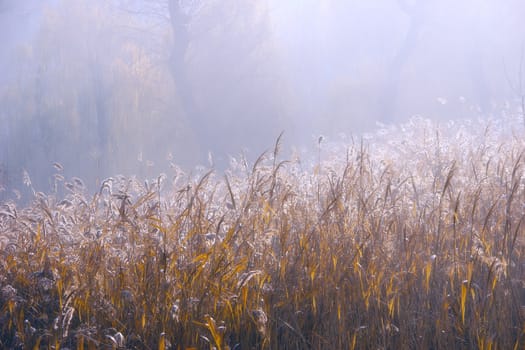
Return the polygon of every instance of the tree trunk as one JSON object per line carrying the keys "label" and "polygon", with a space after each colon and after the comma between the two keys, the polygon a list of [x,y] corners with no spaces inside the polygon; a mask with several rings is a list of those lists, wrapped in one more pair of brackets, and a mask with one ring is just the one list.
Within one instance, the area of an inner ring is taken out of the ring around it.
{"label": "tree trunk", "polygon": [[406,1],[398,0],[400,8],[410,17],[410,23],[408,31],[402,44],[390,64],[388,68],[386,81],[379,102],[382,107],[380,110],[380,119],[387,121],[394,121],[399,118],[396,105],[398,97],[400,80],[403,71],[412,53],[416,47],[419,39],[420,32],[424,22],[424,8],[427,4],[423,1],[418,1],[410,6]]}
{"label": "tree trunk", "polygon": [[175,84],[177,93],[180,100],[182,110],[190,128],[195,137],[200,148],[199,153],[199,160],[203,161],[208,151],[212,150],[212,144],[210,141],[212,138],[210,125],[204,121],[196,103],[188,74],[188,65],[186,59],[186,55],[190,42],[188,27],[190,19],[188,14],[184,13],[179,0],[169,0],[169,8],[170,24],[173,36],[173,42],[170,60],[170,73]]}

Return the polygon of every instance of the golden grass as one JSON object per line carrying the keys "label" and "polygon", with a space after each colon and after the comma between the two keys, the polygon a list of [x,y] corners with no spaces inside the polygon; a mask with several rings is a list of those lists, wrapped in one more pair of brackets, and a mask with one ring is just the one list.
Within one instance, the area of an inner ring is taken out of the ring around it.
{"label": "golden grass", "polygon": [[525,145],[522,139],[484,125],[454,126],[440,130],[424,121],[415,121],[404,130],[386,130],[367,141],[340,148],[319,144],[319,158],[311,164],[279,161],[279,139],[273,151],[260,157],[252,167],[243,161],[233,164],[224,177],[211,172],[194,179],[181,173],[144,184],[135,179],[117,178],[106,180],[96,194],[89,197],[78,178],[65,185],[68,193],[59,199],[57,195],[36,193],[33,204],[22,208],[6,202],[0,211],[0,348],[23,349],[375,349],[523,349],[525,345],[525,243],[523,221],[525,214]]}

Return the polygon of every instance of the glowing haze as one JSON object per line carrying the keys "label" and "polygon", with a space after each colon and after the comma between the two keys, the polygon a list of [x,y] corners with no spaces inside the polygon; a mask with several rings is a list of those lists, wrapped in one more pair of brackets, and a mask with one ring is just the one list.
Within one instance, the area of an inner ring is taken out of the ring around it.
{"label": "glowing haze", "polygon": [[22,187],[24,169],[28,173],[35,189],[47,191],[53,183],[54,162],[60,162],[65,176],[82,177],[90,187],[99,184],[104,177],[119,173],[147,177],[168,169],[171,162],[189,170],[197,164],[224,169],[230,157],[244,152],[250,158],[270,147],[279,133],[284,130],[287,145],[312,146],[320,133],[334,140],[340,133],[356,135],[375,128],[377,123],[400,123],[417,114],[439,121],[520,112],[525,74],[522,70],[525,35],[524,1],[468,0],[377,0],[373,1],[269,0],[204,0],[198,1],[154,0],[132,1],[102,0],[4,1],[0,2],[0,182],[3,198],[11,197],[10,189]]}

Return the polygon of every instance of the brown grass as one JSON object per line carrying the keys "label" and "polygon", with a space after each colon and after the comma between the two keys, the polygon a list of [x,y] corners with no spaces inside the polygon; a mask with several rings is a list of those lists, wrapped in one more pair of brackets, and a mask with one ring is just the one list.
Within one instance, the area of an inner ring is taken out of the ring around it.
{"label": "brown grass", "polygon": [[[279,140],[274,151],[262,156],[250,167],[244,160],[234,164],[224,177],[211,172],[196,179],[177,172],[171,180],[161,177],[151,184],[125,178],[107,179],[96,194],[88,197],[81,181],[75,179],[65,186],[68,192],[63,198],[37,193],[32,204],[23,208],[5,202],[0,211],[0,347],[19,349],[209,349],[523,349],[525,345],[525,225],[524,144],[520,137],[504,136],[501,130],[491,131],[489,126],[450,127],[442,130],[417,120],[404,131],[388,130],[367,141],[340,147],[319,144],[319,155],[313,164],[279,161]],[[463,137],[451,133],[463,130]]]}

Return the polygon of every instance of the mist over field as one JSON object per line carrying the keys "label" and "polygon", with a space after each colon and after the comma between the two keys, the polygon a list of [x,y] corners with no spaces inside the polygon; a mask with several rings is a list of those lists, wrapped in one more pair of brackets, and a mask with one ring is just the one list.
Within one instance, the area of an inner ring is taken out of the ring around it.
{"label": "mist over field", "polygon": [[213,349],[217,350],[262,349],[525,349],[525,1],[463,0],[0,0],[0,349]]}
{"label": "mist over field", "polygon": [[69,0],[25,1],[1,0],[0,5],[0,180],[2,198],[13,198],[12,189],[23,190],[29,182],[38,191],[48,191],[54,185],[57,170],[67,177],[78,176],[93,190],[108,176],[120,174],[150,177],[169,170],[171,164],[189,171],[198,165],[224,169],[243,153],[251,161],[271,146],[282,130],[286,147],[306,150],[314,158],[319,135],[336,142],[342,134],[359,138],[364,132],[374,132],[378,123],[398,125],[417,115],[438,122],[522,114],[525,27],[523,23],[524,2],[516,0],[417,1],[391,0],[364,1],[264,0],[259,1],[223,0],[180,1],[172,0]]}

